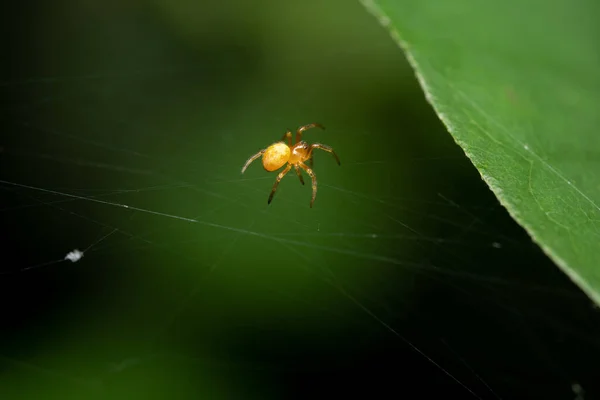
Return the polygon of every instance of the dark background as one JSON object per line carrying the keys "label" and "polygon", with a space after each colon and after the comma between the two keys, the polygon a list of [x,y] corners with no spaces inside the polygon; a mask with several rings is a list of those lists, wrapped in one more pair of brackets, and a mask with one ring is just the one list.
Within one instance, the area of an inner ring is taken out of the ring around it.
{"label": "dark background", "polygon": [[[0,65],[0,199],[3,250],[1,284],[0,389],[3,398],[288,398],[351,393],[431,396],[441,393],[466,398],[537,398],[552,399],[597,398],[599,312],[533,243],[501,207],[432,111],[399,49],[358,2],[334,1],[239,2],[152,1],[31,2],[7,5],[2,13],[2,61]],[[293,173],[283,180],[271,206],[265,204],[276,174],[264,172],[257,161],[243,176],[239,170],[249,155],[279,139],[287,128],[320,121],[328,129],[307,131],[305,139],[332,145],[343,161],[340,168],[326,152],[314,156],[319,189],[314,209],[309,209],[310,186],[301,186]],[[66,254],[76,248],[86,252],[79,262],[63,261]]]}

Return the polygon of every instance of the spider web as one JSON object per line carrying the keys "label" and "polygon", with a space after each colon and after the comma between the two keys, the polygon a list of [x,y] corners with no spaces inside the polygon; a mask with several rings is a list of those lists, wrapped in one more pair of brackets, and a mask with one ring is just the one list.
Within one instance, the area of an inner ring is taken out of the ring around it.
{"label": "spider web", "polygon": [[[10,396],[41,398],[60,396],[115,398],[203,395],[213,398],[274,398],[343,392],[432,394],[438,389],[467,398],[593,398],[595,377],[591,363],[599,348],[597,314],[585,297],[547,260],[497,202],[428,107],[399,51],[359,5],[340,2],[324,5],[314,0],[246,10],[240,1],[233,12],[223,6],[161,4],[129,6],[110,3],[37,5],[43,20],[17,9],[4,13],[13,38],[0,80],[2,131],[0,181],[4,253],[0,278],[5,307],[0,352],[0,383]],[[320,183],[314,209],[310,209],[310,184],[303,186],[292,172],[282,181],[270,207],[266,202],[275,177],[254,164],[241,176],[240,169],[247,157],[297,126],[320,121],[328,129],[306,132],[305,140],[331,145],[342,159],[340,168],[327,152],[315,154],[314,170]],[[297,20],[311,20],[311,29],[295,30]]]}

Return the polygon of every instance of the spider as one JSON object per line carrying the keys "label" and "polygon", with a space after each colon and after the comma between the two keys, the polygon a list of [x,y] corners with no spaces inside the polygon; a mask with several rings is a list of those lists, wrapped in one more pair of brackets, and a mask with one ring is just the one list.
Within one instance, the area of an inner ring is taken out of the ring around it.
{"label": "spider", "polygon": [[[338,157],[331,147],[320,143],[309,144],[302,140],[302,133],[307,130],[316,127],[326,129],[321,124],[313,123],[299,127],[296,131],[296,142],[292,145],[292,133],[289,129],[280,141],[275,143],[253,155],[248,159],[242,169],[242,175],[252,162],[262,156],[263,167],[267,172],[272,172],[280,168],[287,163],[287,165],[278,175],[268,199],[268,204],[270,204],[282,178],[294,167],[302,185],[304,185],[304,180],[300,168],[301,168],[312,178],[312,196],[310,207],[312,208],[316,197],[317,189],[317,179],[312,169],[313,165],[313,149],[320,149],[328,152],[332,154],[339,165],[341,165]],[[308,160],[310,167],[303,163]]]}

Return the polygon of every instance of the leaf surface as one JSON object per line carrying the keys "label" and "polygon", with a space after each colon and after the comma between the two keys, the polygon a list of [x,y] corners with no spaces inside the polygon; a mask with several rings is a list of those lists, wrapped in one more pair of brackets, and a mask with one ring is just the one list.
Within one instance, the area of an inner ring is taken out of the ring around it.
{"label": "leaf surface", "polygon": [[600,27],[600,2],[592,0],[509,0],[500,2],[475,0],[361,0],[364,4],[390,32],[393,38],[405,52],[416,73],[427,98],[451,134],[478,170],[484,180],[513,217],[572,280],[599,305],[600,299]]}

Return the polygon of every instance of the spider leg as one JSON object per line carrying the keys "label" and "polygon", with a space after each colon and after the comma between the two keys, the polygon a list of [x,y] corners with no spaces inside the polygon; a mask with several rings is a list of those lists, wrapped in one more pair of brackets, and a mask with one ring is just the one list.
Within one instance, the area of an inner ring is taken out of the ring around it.
{"label": "spider leg", "polygon": [[311,149],[309,155],[312,159],[312,151],[315,149],[320,149],[330,153],[333,155],[339,165],[341,165],[339,158],[335,152],[334,152],[333,148],[327,145],[317,143],[311,145]]}
{"label": "spider leg", "polygon": [[287,139],[288,145],[288,146],[292,147],[292,132],[288,129],[287,131],[282,138],[281,141],[285,142]]}
{"label": "spider leg", "polygon": [[312,154],[311,154],[309,159],[308,159],[310,166],[310,168],[313,168],[314,166],[313,158]]}
{"label": "spider leg", "polygon": [[243,174],[249,165],[254,161],[259,158],[265,153],[266,149],[262,149],[257,153],[250,157],[246,162],[241,171],[242,175]]}
{"label": "spider leg", "polygon": [[293,165],[289,164],[288,164],[284,170],[279,173],[273,186],[272,190],[268,199],[268,204],[270,204],[276,191],[279,184],[282,178],[289,172]]}
{"label": "spider leg", "polygon": [[307,130],[316,127],[318,127],[322,129],[326,128],[322,125],[318,123],[311,123],[313,124],[309,124],[299,127],[296,132],[296,143],[300,142],[302,139],[302,133]]}
{"label": "spider leg", "polygon": [[312,180],[312,197],[310,205],[311,209],[312,208],[316,197],[317,189],[317,179],[315,174],[312,169],[307,166],[303,163],[299,163],[300,167],[306,171],[311,178]]}
{"label": "spider leg", "polygon": [[300,169],[296,164],[295,169],[295,170],[299,178],[302,185],[304,185],[305,184],[303,178],[302,174],[301,173]]}

